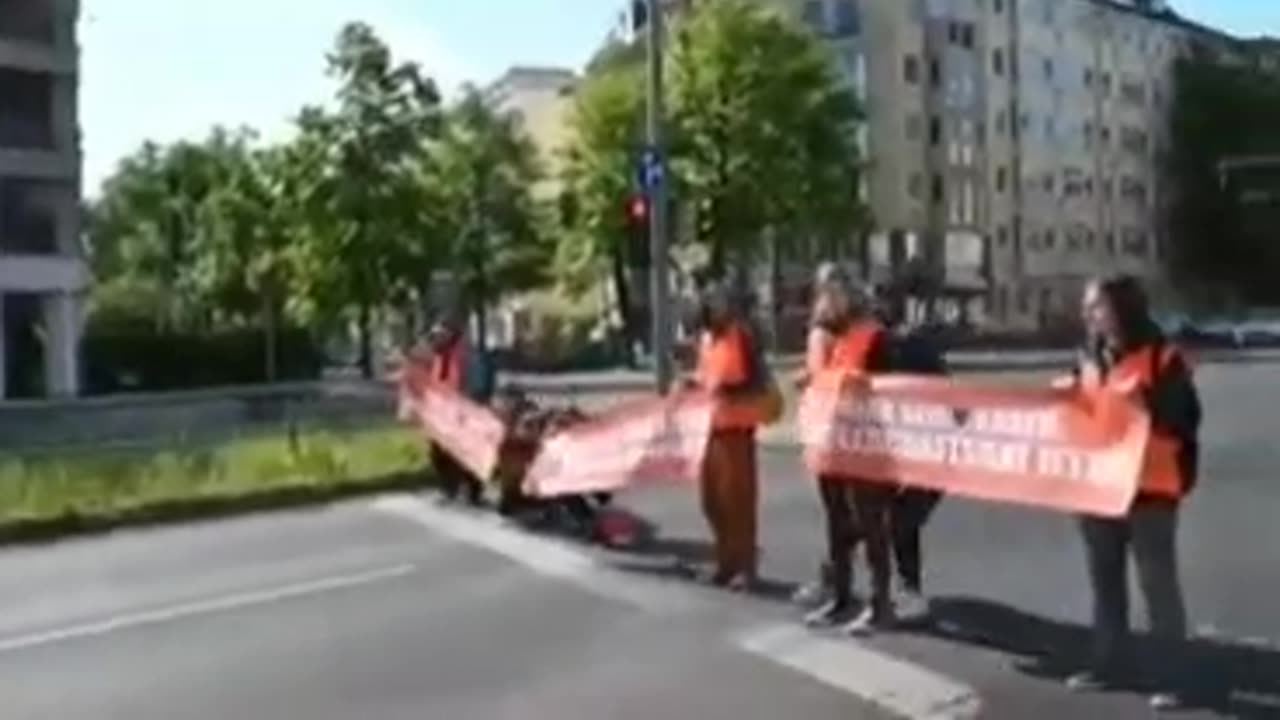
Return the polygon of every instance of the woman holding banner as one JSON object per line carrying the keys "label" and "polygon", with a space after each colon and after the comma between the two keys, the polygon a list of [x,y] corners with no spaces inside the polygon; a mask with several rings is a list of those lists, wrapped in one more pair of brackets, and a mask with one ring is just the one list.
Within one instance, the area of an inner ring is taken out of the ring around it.
{"label": "woman holding banner", "polygon": [[723,280],[705,281],[702,291],[700,321],[702,328],[694,386],[717,397],[720,401],[713,417],[713,431],[708,443],[702,471],[701,494],[703,510],[714,537],[715,567],[706,579],[713,584],[741,592],[749,589],[757,580],[757,541],[758,485],[755,430],[762,420],[749,401],[767,381],[753,333],[730,283]]}
{"label": "woman holding banner", "polygon": [[[447,315],[436,321],[427,338],[431,351],[429,366],[431,381],[478,402],[487,402],[488,382],[484,370],[477,368],[477,358],[467,342],[462,322],[452,315]],[[455,502],[465,489],[466,503],[477,507],[484,503],[484,485],[440,444],[432,442],[429,455],[437,476],[442,499],[447,502]]]}
{"label": "woman holding banner", "polygon": [[[1079,391],[1100,396],[1111,393],[1127,396],[1150,415],[1152,427],[1135,502],[1127,516],[1119,518],[1083,517],[1081,523],[1093,593],[1093,649],[1090,670],[1072,676],[1067,682],[1074,689],[1103,688],[1126,680],[1134,670],[1149,674],[1153,663],[1176,663],[1186,632],[1187,619],[1177,566],[1176,533],[1180,502],[1191,492],[1196,482],[1201,406],[1189,366],[1176,347],[1166,341],[1150,316],[1146,295],[1136,279],[1122,275],[1091,283],[1085,291],[1082,310],[1089,337],[1073,377]],[[1135,668],[1128,619],[1127,557],[1131,548],[1137,568],[1139,584],[1145,597],[1152,634],[1162,646],[1157,653],[1142,653],[1143,664]],[[1160,669],[1159,691],[1150,698],[1153,708],[1176,706],[1180,675],[1173,666]]]}
{"label": "woman holding banner", "polygon": [[[831,601],[805,618],[810,625],[829,625],[841,621],[852,609],[852,552],[859,542],[864,544],[872,579],[872,591],[869,604],[845,628],[852,634],[860,634],[891,623],[894,615],[891,593],[890,514],[895,488],[884,483],[837,476],[821,476],[819,484],[827,525],[828,565],[831,569]],[[842,273],[833,273],[821,287],[818,303],[819,321],[830,339],[821,368],[822,373],[848,373],[861,375],[889,370],[889,349],[888,335],[873,315],[866,296],[858,292],[849,278]]]}

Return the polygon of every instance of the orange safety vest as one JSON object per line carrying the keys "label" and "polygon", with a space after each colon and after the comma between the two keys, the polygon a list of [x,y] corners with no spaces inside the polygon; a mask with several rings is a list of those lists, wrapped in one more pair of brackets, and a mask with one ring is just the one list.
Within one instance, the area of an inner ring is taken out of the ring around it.
{"label": "orange safety vest", "polygon": [[[1160,376],[1180,354],[1177,348],[1164,342],[1148,344],[1130,352],[1118,360],[1105,376],[1093,361],[1082,362],[1080,384],[1086,392],[1147,390],[1154,386]],[[1177,500],[1182,496],[1185,486],[1182,466],[1179,459],[1182,453],[1182,441],[1153,427],[1145,450],[1140,478],[1139,494]]]}
{"label": "orange safety vest", "polygon": [[840,335],[834,338],[827,359],[827,365],[829,369],[859,372],[865,372],[871,358],[871,353],[883,336],[883,328],[876,322],[868,320],[853,324]]}
{"label": "orange safety vest", "polygon": [[[751,338],[739,324],[734,323],[718,334],[708,331],[703,334],[699,351],[697,374],[699,384],[707,391],[714,391],[724,386],[742,385],[750,380],[752,356]],[[717,403],[713,417],[713,430],[744,430],[757,428],[764,421],[762,410],[751,398],[723,399]]]}
{"label": "orange safety vest", "polygon": [[463,345],[461,341],[456,341],[444,350],[435,352],[431,359],[431,381],[457,391],[462,390],[463,370]]}

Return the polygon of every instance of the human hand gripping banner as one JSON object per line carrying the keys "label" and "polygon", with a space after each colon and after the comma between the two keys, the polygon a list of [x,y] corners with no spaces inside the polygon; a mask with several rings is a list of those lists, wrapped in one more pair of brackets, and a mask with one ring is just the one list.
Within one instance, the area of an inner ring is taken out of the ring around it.
{"label": "human hand gripping banner", "polygon": [[526,476],[525,491],[536,496],[545,497],[617,490],[634,485],[661,482],[693,482],[699,477],[712,422],[713,399],[702,393],[683,393],[667,398],[654,398],[621,406],[588,422],[572,426],[545,439]]}
{"label": "human hand gripping banner", "polygon": [[818,473],[905,484],[985,500],[1005,502],[1104,516],[1119,516],[1126,513],[1135,497],[1150,429],[1148,416],[1126,398],[1110,393],[1088,395],[1075,390],[1047,388],[997,388],[959,383],[946,379],[905,376],[857,376],[835,373],[819,376],[807,390],[798,409],[797,425],[808,466]]}
{"label": "human hand gripping banner", "polygon": [[477,477],[483,479],[490,477],[496,466],[505,432],[504,424],[491,410],[472,401],[456,391],[431,381],[428,373],[419,364],[409,363],[399,372],[399,416],[404,420],[415,420],[430,440],[440,446]]}

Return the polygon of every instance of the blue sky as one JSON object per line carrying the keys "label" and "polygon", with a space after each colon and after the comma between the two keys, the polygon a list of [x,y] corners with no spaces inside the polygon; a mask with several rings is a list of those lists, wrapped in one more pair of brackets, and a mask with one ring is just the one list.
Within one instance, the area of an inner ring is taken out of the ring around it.
{"label": "blue sky", "polygon": [[[120,158],[148,139],[163,141],[201,136],[214,124],[255,126],[271,137],[287,131],[289,117],[304,103],[323,100],[331,90],[323,74],[323,56],[341,24],[356,18],[370,23],[398,54],[418,60],[447,91],[465,82],[485,83],[514,63],[577,66],[587,59],[626,6],[622,0],[215,0],[83,0],[80,39],[83,48],[81,120],[84,129],[85,187],[91,195]],[[1280,35],[1280,0],[1174,0],[1174,6],[1192,18],[1239,33]]]}

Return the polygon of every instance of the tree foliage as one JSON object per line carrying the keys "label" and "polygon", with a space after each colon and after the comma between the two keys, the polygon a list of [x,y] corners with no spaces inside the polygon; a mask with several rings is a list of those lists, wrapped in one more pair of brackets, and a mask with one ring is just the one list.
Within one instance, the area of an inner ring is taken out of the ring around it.
{"label": "tree foliage", "polygon": [[[1278,217],[1273,206],[1269,233],[1254,214],[1260,209],[1245,207],[1241,201],[1246,189],[1234,184],[1220,173],[1222,161],[1245,157],[1280,156],[1280,77],[1262,70],[1201,53],[1179,61],[1175,71],[1176,85],[1171,124],[1170,170],[1176,192],[1169,207],[1171,236],[1168,255],[1173,273],[1183,286],[1248,302],[1280,303],[1280,287],[1273,280],[1280,271],[1280,244],[1274,230]],[[1272,192],[1280,192],[1280,172],[1273,172]]]}
{"label": "tree foliage", "polygon": [[291,138],[265,143],[251,131],[217,129],[203,141],[145,145],[121,163],[89,210],[92,264],[98,279],[93,305],[95,322],[171,332],[211,332],[230,327],[258,326],[265,332],[268,375],[274,362],[274,334],[283,326],[301,323],[322,336],[357,328],[364,371],[372,372],[372,333],[384,313],[417,315],[441,272],[462,280],[474,304],[493,303],[502,292],[536,283],[548,258],[541,213],[528,191],[538,176],[534,153],[511,119],[495,113],[473,92],[447,107],[430,77],[414,63],[400,62],[366,24],[352,23],[342,29],[326,61],[336,89],[332,102],[301,108]]}
{"label": "tree foliage", "polygon": [[[713,264],[722,269],[731,256],[746,260],[759,255],[768,230],[784,242],[830,245],[848,242],[870,219],[858,195],[861,167],[857,135],[862,117],[858,100],[840,80],[820,39],[775,11],[749,0],[711,0],[699,3],[674,26],[668,54],[672,184],[678,205],[695,215],[702,232],[693,240],[706,246]],[[640,55],[615,46],[597,58],[596,71],[581,87],[575,110],[566,179],[578,212],[576,226],[565,237],[573,246],[560,252],[568,267],[579,272],[594,269],[627,240],[623,210],[627,195],[634,191],[635,166],[641,149],[643,77]]]}

